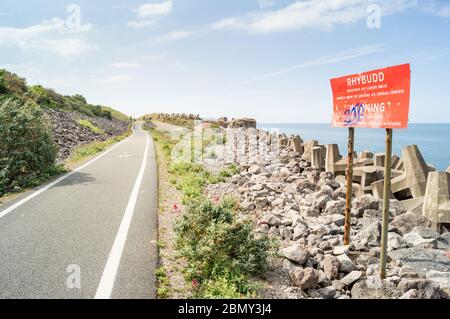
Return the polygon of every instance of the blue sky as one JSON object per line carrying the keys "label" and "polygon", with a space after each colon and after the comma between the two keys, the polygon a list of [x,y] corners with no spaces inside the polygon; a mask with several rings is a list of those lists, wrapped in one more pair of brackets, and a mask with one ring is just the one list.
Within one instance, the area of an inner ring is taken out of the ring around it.
{"label": "blue sky", "polygon": [[207,117],[229,116],[234,117],[254,117],[260,122],[330,122],[332,101],[329,79],[335,77],[402,63],[411,63],[412,71],[411,122],[450,122],[450,1],[428,0],[379,0],[375,2],[382,15],[380,28],[369,28],[366,20],[375,21],[374,1],[362,0],[213,0],[166,0],[120,1],[2,0],[0,4],[0,65],[27,78],[31,84],[39,83],[65,94],[81,93],[92,103],[109,105],[135,116],[151,112],[192,112]]}

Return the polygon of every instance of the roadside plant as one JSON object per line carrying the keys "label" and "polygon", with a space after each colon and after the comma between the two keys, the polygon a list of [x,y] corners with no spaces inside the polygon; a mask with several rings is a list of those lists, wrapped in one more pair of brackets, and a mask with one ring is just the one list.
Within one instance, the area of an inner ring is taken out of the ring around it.
{"label": "roadside plant", "polygon": [[19,187],[34,186],[39,180],[47,178],[58,170],[55,166],[56,148],[51,135],[50,130],[47,125],[41,108],[32,102],[23,103],[15,99],[7,99],[0,107],[0,194],[4,194],[7,190]]}

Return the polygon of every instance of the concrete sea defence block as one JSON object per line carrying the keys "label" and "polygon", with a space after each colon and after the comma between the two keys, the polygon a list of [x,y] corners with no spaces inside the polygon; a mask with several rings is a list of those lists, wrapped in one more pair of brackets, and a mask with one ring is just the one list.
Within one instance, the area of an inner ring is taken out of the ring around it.
{"label": "concrete sea defence block", "polygon": [[[382,179],[372,183],[371,186],[373,196],[377,199],[383,199],[384,191],[384,179]],[[389,196],[391,200],[395,198],[391,191]]]}
{"label": "concrete sea defence block", "polygon": [[402,158],[404,170],[404,174],[393,179],[391,188],[396,197],[400,199],[404,199],[420,197],[424,196],[426,188],[427,178],[429,170],[427,165],[423,158],[421,153],[417,146],[418,145],[411,145],[404,148],[402,152]]}
{"label": "concrete sea defence block", "polygon": [[[326,172],[336,173],[334,172],[339,171],[342,169],[340,169],[335,167],[336,163],[343,157],[340,154],[338,145],[336,144],[330,144],[326,145],[326,153],[325,166]],[[345,172],[345,167],[344,170]]]}
{"label": "concrete sea defence block", "polygon": [[376,153],[374,157],[374,164],[375,166],[384,167],[385,161],[385,154],[383,153]]}
{"label": "concrete sea defence block", "polygon": [[428,176],[428,181],[427,183],[425,197],[423,205],[423,215],[433,222],[438,224],[443,223],[450,223],[450,173],[444,172],[430,172]]}
{"label": "concrete sea defence block", "polygon": [[289,140],[288,146],[295,152],[299,153],[299,155],[303,155],[304,150],[302,145],[303,141],[300,136],[296,135],[297,136],[292,136]]}
{"label": "concrete sea defence block", "polygon": [[311,162],[311,156],[313,147],[319,146],[318,145],[318,141],[316,140],[312,140],[307,142],[303,145],[304,149],[304,153],[302,157],[302,158],[308,162]]}
{"label": "concrete sea defence block", "polygon": [[311,153],[311,167],[319,169],[321,169],[325,168],[325,166],[326,148],[323,146],[317,146],[312,148]]}

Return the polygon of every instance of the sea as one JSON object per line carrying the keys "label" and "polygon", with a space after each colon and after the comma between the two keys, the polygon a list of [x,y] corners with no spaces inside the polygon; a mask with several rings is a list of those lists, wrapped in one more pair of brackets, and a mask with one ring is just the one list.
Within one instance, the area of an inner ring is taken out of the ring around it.
{"label": "sea", "polygon": [[[393,152],[401,157],[402,150],[405,146],[414,144],[418,146],[426,162],[440,171],[445,171],[450,165],[450,123],[446,124],[409,124],[408,129],[398,129],[393,131]],[[344,128],[334,128],[329,124],[312,124],[294,123],[290,124],[264,123],[258,125],[258,128],[269,130],[277,130],[281,133],[299,135],[305,141],[315,139],[321,144],[338,144],[341,155],[347,155],[347,147],[348,129]],[[355,128],[355,150],[358,152],[368,150],[374,153],[385,153],[385,139],[386,131],[383,129],[363,129]]]}

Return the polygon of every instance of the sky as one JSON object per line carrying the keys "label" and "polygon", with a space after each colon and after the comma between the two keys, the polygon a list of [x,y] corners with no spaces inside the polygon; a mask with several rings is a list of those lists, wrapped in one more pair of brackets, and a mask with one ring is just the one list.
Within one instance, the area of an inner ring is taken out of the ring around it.
{"label": "sky", "polygon": [[336,77],[411,62],[412,75],[410,122],[450,122],[450,0],[305,0],[301,1],[283,0],[98,0],[94,1],[82,0],[1,0],[0,5],[0,66],[27,78],[29,84],[41,84],[64,94],[83,94],[90,103],[111,106],[135,117],[152,112],[182,112],[199,114],[203,117],[251,117],[262,123],[331,122],[332,94],[329,79]]}

